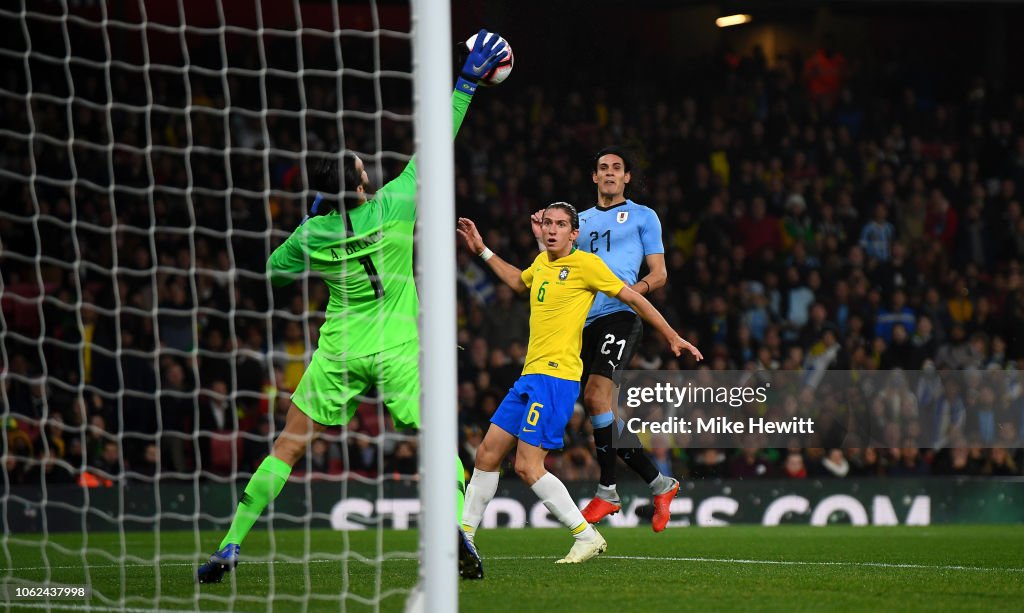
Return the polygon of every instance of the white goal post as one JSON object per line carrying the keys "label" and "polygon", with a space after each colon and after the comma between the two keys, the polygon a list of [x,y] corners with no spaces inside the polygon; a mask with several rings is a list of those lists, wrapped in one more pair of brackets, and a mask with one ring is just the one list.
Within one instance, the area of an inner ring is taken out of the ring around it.
{"label": "white goal post", "polygon": [[452,526],[456,508],[451,486],[453,464],[451,454],[457,447],[455,391],[457,387],[456,339],[456,255],[450,233],[455,219],[454,164],[450,107],[451,37],[449,0],[413,0],[413,9],[415,108],[418,160],[420,175],[419,206],[428,213],[419,216],[421,279],[429,272],[429,281],[421,284],[421,377],[423,388],[422,414],[421,495],[422,506],[420,539],[423,562],[421,577],[425,590],[424,611],[457,611],[456,546]]}

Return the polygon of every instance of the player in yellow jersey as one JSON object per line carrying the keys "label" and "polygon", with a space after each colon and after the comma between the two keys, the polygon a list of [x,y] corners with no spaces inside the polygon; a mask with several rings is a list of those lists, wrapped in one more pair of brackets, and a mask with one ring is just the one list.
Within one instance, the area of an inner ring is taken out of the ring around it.
{"label": "player in yellow jersey", "polygon": [[666,338],[677,357],[685,349],[701,360],[702,354],[673,330],[658,311],[645,298],[621,281],[598,256],[575,249],[574,242],[579,233],[579,217],[573,205],[558,201],[545,208],[542,220],[542,235],[546,249],[523,271],[501,259],[486,247],[472,219],[459,218],[457,231],[472,251],[478,254],[504,282],[518,292],[530,291],[530,337],[523,373],[495,412],[490,427],[477,452],[473,476],[468,487],[462,519],[464,532],[473,540],[485,508],[496,492],[500,462],[518,442],[515,462],[517,475],[535,492],[549,510],[576,538],[572,549],[558,563],[581,563],[607,550],[606,540],[586,521],[562,482],[543,467],[547,451],[562,448],[565,427],[572,415],[583,367],[580,355],[583,325],[598,291],[625,302]]}

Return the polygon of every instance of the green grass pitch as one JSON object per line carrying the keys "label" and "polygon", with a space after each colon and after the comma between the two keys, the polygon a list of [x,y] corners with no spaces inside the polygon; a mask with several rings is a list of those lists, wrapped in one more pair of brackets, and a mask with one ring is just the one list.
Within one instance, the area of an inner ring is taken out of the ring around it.
{"label": "green grass pitch", "polygon": [[[673,528],[656,535],[649,528],[603,529],[610,546],[606,554],[581,566],[554,565],[572,543],[564,529],[481,530],[477,539],[485,558],[486,579],[459,583],[462,611],[592,611],[611,606],[619,610],[918,610],[1020,610],[1024,605],[1024,526],[832,527],[734,527],[720,528]],[[88,553],[83,555],[81,534],[55,535],[46,543],[29,535],[11,535],[4,552],[9,587],[26,581],[93,585],[91,600],[63,601],[54,610],[109,610],[357,611],[374,610],[373,601],[379,599],[381,611],[400,611],[419,570],[411,553],[416,547],[416,531],[354,532],[279,530],[272,535],[257,529],[245,542],[241,566],[220,585],[194,585],[195,566],[216,546],[219,535],[204,532],[199,543],[192,532],[126,533],[123,542],[117,533],[88,534]],[[46,602],[18,600],[3,604],[14,610],[46,610]],[[381,564],[366,563],[382,553],[387,559]],[[161,551],[160,564],[153,564],[155,551]]]}

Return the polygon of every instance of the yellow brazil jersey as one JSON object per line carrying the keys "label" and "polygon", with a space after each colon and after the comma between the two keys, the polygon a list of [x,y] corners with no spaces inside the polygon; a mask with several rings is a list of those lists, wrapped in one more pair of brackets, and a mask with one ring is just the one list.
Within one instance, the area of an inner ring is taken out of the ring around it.
{"label": "yellow brazil jersey", "polygon": [[543,374],[562,379],[578,381],[582,375],[582,362],[580,356],[583,329],[587,315],[598,291],[615,298],[625,285],[598,256],[574,249],[570,254],[551,262],[546,251],[539,254],[530,267],[523,271],[522,278],[530,293],[530,335],[528,349],[522,374]]}

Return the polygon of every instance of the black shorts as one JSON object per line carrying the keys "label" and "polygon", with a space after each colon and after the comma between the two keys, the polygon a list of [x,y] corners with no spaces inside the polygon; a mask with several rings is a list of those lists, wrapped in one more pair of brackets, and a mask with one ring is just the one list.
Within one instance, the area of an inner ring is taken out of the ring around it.
{"label": "black shorts", "polygon": [[620,311],[598,318],[583,329],[581,356],[584,370],[581,382],[584,386],[590,374],[601,375],[619,383],[613,373],[628,367],[642,336],[643,328],[641,319],[631,311]]}

